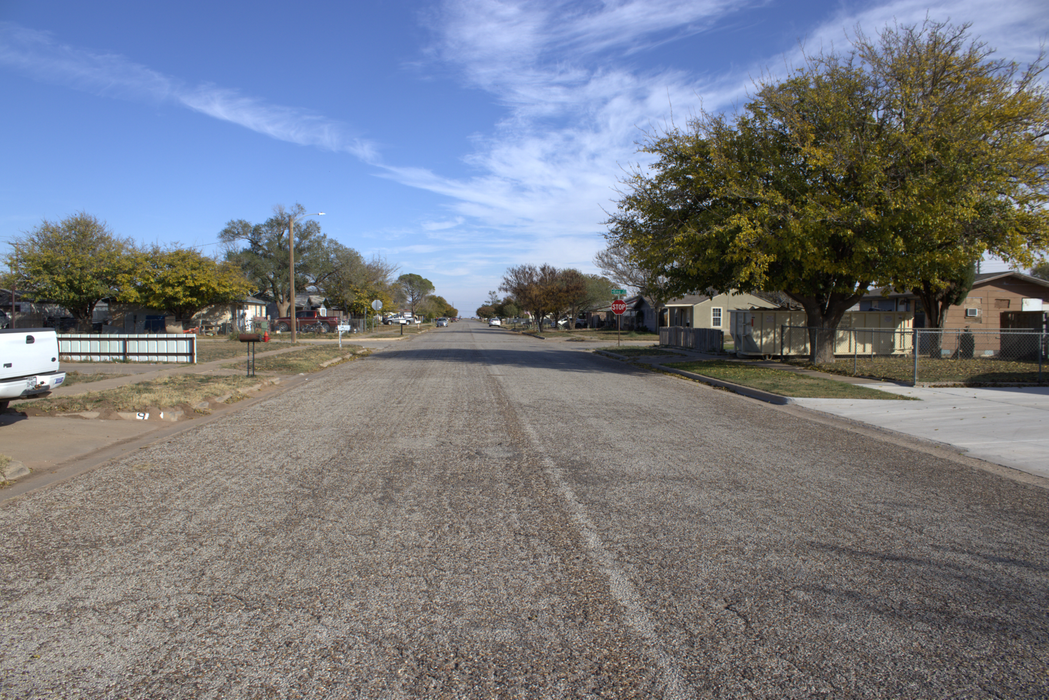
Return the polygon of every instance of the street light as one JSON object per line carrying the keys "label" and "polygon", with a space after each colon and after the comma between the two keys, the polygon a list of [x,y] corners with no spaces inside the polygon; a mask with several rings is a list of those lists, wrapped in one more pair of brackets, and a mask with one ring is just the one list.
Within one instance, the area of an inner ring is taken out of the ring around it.
{"label": "street light", "polygon": [[290,307],[291,343],[297,342],[297,321],[295,304],[296,300],[294,274],[294,249],[293,236],[294,224],[297,219],[303,218],[309,216],[316,216],[325,215],[322,213],[304,214],[289,217],[289,264],[290,286]]}

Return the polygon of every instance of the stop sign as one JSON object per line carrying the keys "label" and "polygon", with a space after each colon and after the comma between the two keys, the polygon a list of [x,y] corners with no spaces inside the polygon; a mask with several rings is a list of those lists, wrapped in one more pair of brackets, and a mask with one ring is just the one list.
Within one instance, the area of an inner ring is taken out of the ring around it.
{"label": "stop sign", "polygon": [[622,300],[614,300],[611,305],[611,309],[615,315],[619,315],[623,314],[626,310],[627,306],[626,302]]}

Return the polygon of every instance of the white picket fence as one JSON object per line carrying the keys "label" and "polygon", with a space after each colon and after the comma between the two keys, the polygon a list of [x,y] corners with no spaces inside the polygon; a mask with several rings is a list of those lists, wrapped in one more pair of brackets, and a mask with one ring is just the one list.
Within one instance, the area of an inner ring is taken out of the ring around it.
{"label": "white picket fence", "polygon": [[60,359],[71,362],[103,361],[196,363],[196,335],[189,334],[90,335],[58,334]]}

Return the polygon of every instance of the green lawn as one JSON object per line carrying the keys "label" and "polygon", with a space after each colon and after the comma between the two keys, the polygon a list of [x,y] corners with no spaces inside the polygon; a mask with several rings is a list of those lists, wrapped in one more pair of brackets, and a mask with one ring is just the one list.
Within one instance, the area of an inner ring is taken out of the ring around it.
{"label": "green lawn", "polygon": [[629,346],[611,346],[597,349],[627,357],[652,356],[679,356],[682,354],[665,347],[657,346],[647,346],[643,347]]}
{"label": "green lawn", "polygon": [[[919,383],[952,383],[976,386],[983,384],[1008,383],[1039,384],[1038,361],[1010,361],[992,357],[967,359],[934,358],[920,355],[917,379]],[[821,372],[869,377],[893,381],[913,382],[914,378],[914,357],[893,357],[859,358],[854,362],[852,358],[842,357],[833,363],[813,367]],[[1042,367],[1041,384],[1049,383],[1049,363]]]}
{"label": "green lawn", "polygon": [[787,397],[798,398],[840,398],[863,399],[907,400],[907,398],[866,387],[801,374],[793,371],[760,367],[742,362],[717,360],[674,363],[668,363],[667,366]]}

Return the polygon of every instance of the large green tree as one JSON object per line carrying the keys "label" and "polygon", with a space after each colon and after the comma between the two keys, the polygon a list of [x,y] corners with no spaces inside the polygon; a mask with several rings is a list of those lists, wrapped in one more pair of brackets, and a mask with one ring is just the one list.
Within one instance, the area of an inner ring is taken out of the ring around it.
{"label": "large green tree", "polygon": [[415,273],[406,273],[398,277],[395,284],[395,288],[399,298],[409,305],[412,315],[415,316],[416,309],[422,301],[428,297],[434,290],[434,286],[431,281]]}
{"label": "large green tree", "polygon": [[307,212],[300,203],[289,209],[279,206],[274,207],[274,215],[261,224],[254,224],[242,219],[229,221],[219,235],[219,240],[227,246],[226,259],[236,263],[260,294],[268,297],[277,304],[280,316],[288,317],[292,301],[290,297],[289,246],[289,226],[291,219],[295,219],[294,239],[295,253],[295,285],[297,291],[306,291],[327,273],[328,253],[325,249],[327,242],[317,221],[301,217]]}
{"label": "large green tree", "polygon": [[19,290],[39,300],[46,300],[62,306],[76,319],[81,330],[90,330],[95,305],[101,300],[118,297],[133,267],[131,242],[112,233],[104,222],[83,211],[59,221],[43,220],[40,225],[11,242],[12,252],[5,258],[13,281]]}
{"label": "large green tree", "polygon": [[253,291],[253,284],[245,278],[240,268],[231,261],[220,262],[206,256],[196,250],[178,247],[168,248],[153,247],[133,254],[134,263],[133,272],[122,290],[121,300],[172,313],[184,327],[196,313],[208,306],[234,302],[242,299]]}
{"label": "large green tree", "polygon": [[844,313],[876,282],[901,288],[942,287],[985,252],[1026,264],[1049,240],[1045,204],[1049,194],[1046,143],[1049,103],[1036,79],[1043,69],[1039,62],[1023,70],[1011,63],[992,60],[990,50],[967,38],[967,28],[927,22],[919,27],[887,28],[875,41],[859,37],[851,54],[816,56],[782,82],[762,85],[753,101],[734,119],[704,114],[684,130],[671,131],[650,141],[642,149],[656,158],[649,172],[637,172],[610,223],[610,243],[629,247],[640,265],[667,278],[675,292],[780,289],[804,308],[812,334],[813,361],[833,361],[832,333]]}
{"label": "large green tree", "polygon": [[499,289],[510,294],[518,307],[531,313],[540,332],[546,316],[562,308],[561,291],[558,278],[559,274],[556,268],[548,264],[536,265],[525,264],[508,268]]}
{"label": "large green tree", "polygon": [[318,262],[312,285],[335,306],[354,316],[368,316],[371,312],[370,304],[376,300],[382,301],[384,308],[391,304],[393,297],[390,277],[397,268],[379,256],[367,261],[355,250],[335,241],[327,240],[317,258]]}
{"label": "large green tree", "polygon": [[437,295],[431,295],[422,302],[420,307],[425,318],[429,319],[433,319],[441,317],[453,318],[459,315],[457,309],[441,296]]}

